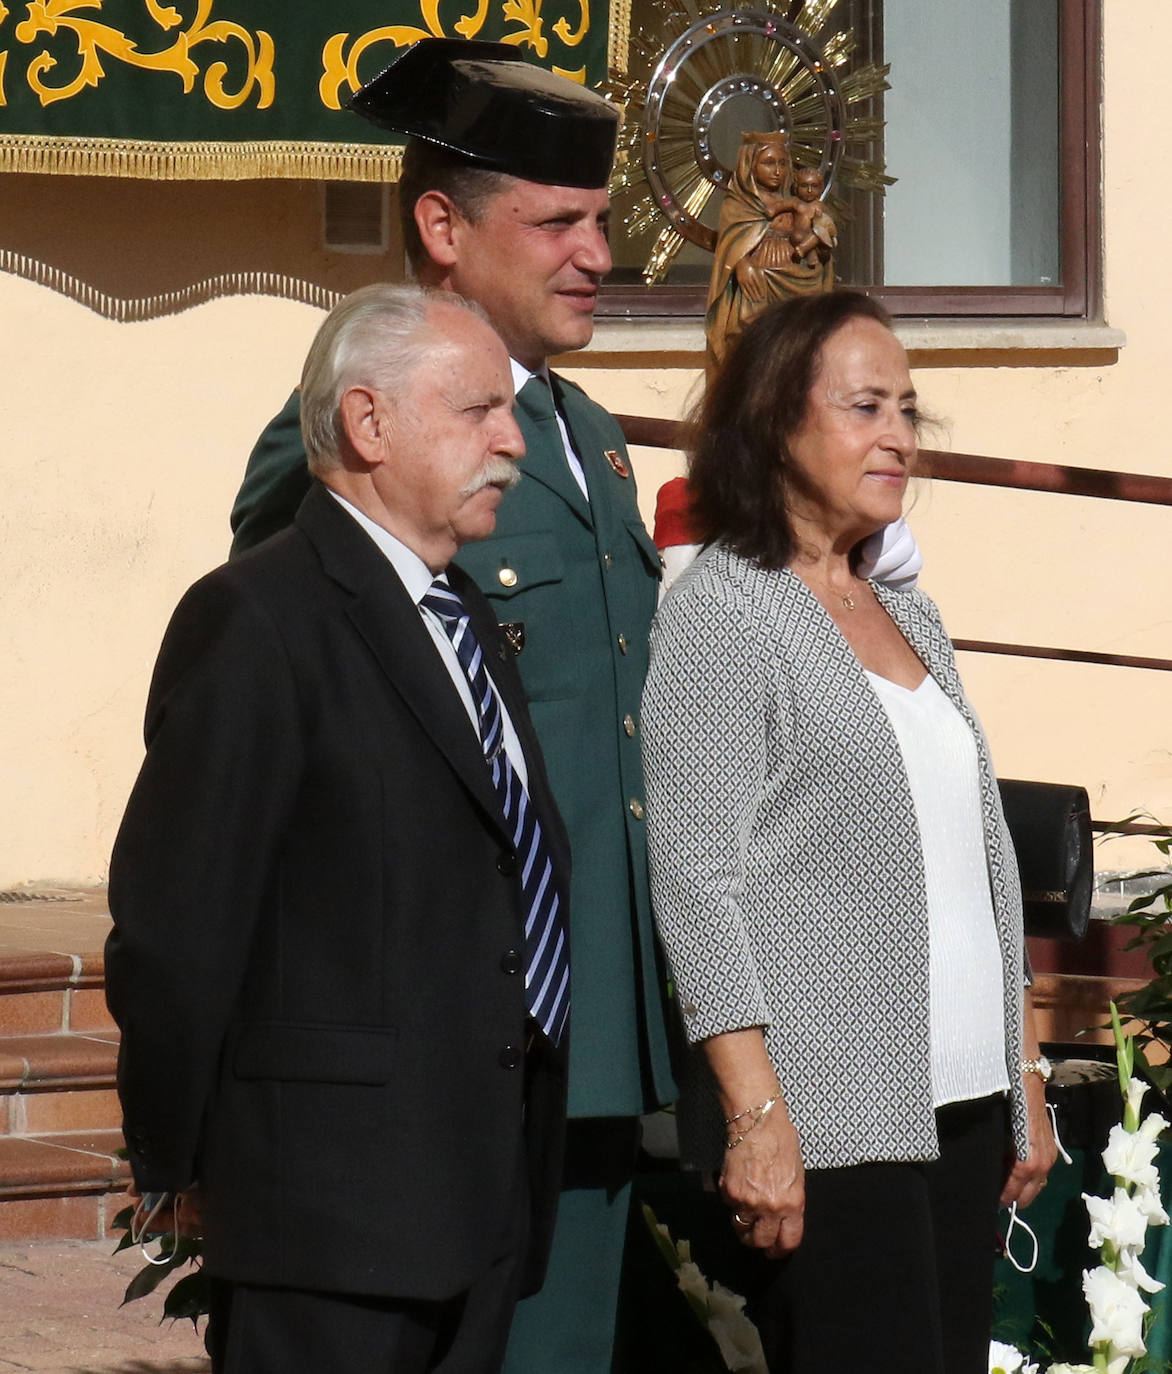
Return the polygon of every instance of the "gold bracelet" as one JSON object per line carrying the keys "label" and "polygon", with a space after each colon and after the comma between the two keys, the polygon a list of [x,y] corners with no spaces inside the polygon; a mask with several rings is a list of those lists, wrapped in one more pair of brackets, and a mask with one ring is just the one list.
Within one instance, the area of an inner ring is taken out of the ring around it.
{"label": "gold bracelet", "polygon": [[745,1128],[726,1141],[726,1151],[730,1151],[735,1148],[758,1126],[763,1122],[773,1108],[783,1098],[780,1091],[764,1103],[748,1109],[734,1117],[726,1120],[726,1127],[731,1125],[748,1114],[753,1118]]}
{"label": "gold bracelet", "polygon": [[725,1126],[730,1126],[747,1116],[767,1110],[782,1097],[780,1088],[777,1093],[768,1099],[766,1103],[752,1106],[724,1120]]}

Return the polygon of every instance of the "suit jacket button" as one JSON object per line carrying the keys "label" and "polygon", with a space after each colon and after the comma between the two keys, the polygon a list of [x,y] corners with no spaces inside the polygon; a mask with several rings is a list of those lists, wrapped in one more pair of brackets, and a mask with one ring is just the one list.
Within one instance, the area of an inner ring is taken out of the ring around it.
{"label": "suit jacket button", "polygon": [[623,717],[623,727],[625,732],[628,737],[633,737],[636,730],[635,722],[632,715],[628,713]]}
{"label": "suit jacket button", "polygon": [[621,632],[617,637],[617,643],[620,650],[623,655],[626,655],[628,651],[628,641],[626,636]]}
{"label": "suit jacket button", "polygon": [[516,855],[512,852],[507,851],[501,853],[496,860],[496,866],[499,873],[505,876],[510,876],[514,874],[517,866]]}
{"label": "suit jacket button", "polygon": [[520,953],[515,950],[508,950],[501,956],[500,967],[504,973],[512,975],[520,973],[522,968],[522,961]]}
{"label": "suit jacket button", "polygon": [[644,816],[644,807],[640,800],[636,798],[632,798],[629,802],[629,810],[633,817],[638,820],[642,820]]}
{"label": "suit jacket button", "polygon": [[522,1052],[519,1047],[512,1045],[507,1045],[499,1052],[498,1061],[501,1067],[507,1070],[515,1070],[521,1065],[523,1058]]}

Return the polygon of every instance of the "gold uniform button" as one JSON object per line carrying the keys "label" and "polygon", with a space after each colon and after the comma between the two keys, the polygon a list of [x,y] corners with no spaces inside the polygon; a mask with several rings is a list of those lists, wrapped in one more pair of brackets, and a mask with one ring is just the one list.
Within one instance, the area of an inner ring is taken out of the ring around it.
{"label": "gold uniform button", "polygon": [[504,587],[509,588],[515,587],[518,581],[517,573],[511,568],[506,567],[500,569],[498,573],[498,580]]}
{"label": "gold uniform button", "polygon": [[622,654],[626,655],[628,651],[628,641],[625,634],[620,633],[617,637],[617,644]]}
{"label": "gold uniform button", "polygon": [[634,737],[636,727],[634,719],[630,714],[626,714],[623,719],[623,727],[625,732],[628,737]]}
{"label": "gold uniform button", "polygon": [[644,816],[644,805],[636,798],[632,798],[629,803],[629,809],[632,815],[638,820],[642,820]]}

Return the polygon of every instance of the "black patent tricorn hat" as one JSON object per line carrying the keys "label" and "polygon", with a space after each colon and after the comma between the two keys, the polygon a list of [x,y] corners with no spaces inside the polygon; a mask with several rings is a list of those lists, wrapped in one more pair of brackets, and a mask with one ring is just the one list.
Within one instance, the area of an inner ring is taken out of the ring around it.
{"label": "black patent tricorn hat", "polygon": [[620,113],[596,93],[523,60],[512,45],[471,40],[435,38],[412,43],[388,68],[360,89],[347,106],[380,128],[418,138],[459,153],[480,166],[538,183],[594,189],[606,187],[613,162]]}

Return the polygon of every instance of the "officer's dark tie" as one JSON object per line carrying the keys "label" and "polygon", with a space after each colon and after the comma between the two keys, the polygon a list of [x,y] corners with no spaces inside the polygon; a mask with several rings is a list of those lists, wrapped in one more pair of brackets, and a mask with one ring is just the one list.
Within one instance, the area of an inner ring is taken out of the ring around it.
{"label": "officer's dark tie", "polygon": [[527,1008],[535,1023],[556,1046],[565,1029],[570,1004],[568,939],[550,859],[537,814],[504,749],[503,721],[500,706],[484,665],[483,652],[460,597],[444,581],[437,579],[420,603],[439,617],[470,685],[478,716],[483,749],[517,856],[525,917],[525,979]]}
{"label": "officer's dark tie", "polygon": [[[533,374],[524,384],[518,393],[518,400],[522,399],[532,414],[535,421],[541,424],[552,423],[556,426],[556,418],[554,397],[549,383],[541,374]],[[559,434],[559,446],[563,445]]]}

